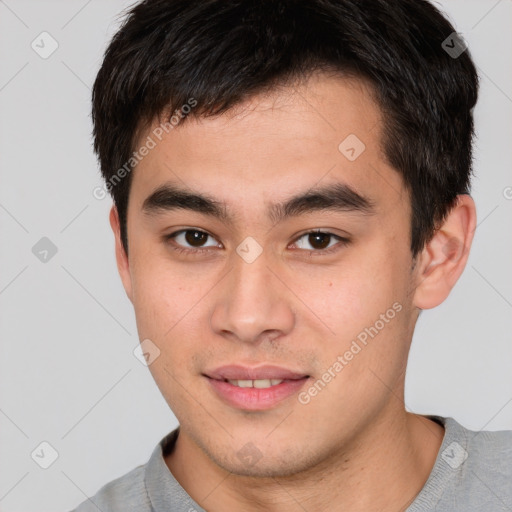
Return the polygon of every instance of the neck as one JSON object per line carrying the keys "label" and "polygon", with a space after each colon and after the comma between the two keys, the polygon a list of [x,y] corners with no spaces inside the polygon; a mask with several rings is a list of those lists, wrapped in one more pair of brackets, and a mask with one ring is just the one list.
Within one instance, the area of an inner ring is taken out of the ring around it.
{"label": "neck", "polygon": [[360,512],[370,510],[390,511],[405,510],[423,487],[432,469],[444,435],[444,428],[423,416],[408,413],[402,409],[383,416],[359,433],[349,447],[342,447],[320,463],[300,473],[278,478],[247,477],[228,472],[213,462],[181,428],[174,450],[165,459],[167,466],[179,483],[195,501],[210,512],[227,512],[243,510],[250,512],[294,512],[302,507],[306,510],[320,510]]}

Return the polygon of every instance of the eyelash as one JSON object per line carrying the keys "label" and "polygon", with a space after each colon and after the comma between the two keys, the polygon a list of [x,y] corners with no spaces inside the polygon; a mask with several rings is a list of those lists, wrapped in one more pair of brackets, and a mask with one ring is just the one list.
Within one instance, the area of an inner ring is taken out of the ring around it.
{"label": "eyelash", "polygon": [[[340,241],[333,246],[327,249],[311,250],[298,249],[299,251],[308,253],[311,256],[319,256],[328,255],[338,251],[339,250],[350,243],[350,239],[325,231],[317,230],[313,230],[302,234],[295,239],[294,243],[304,237],[311,234],[321,234],[336,238]],[[201,253],[207,253],[213,248],[195,248],[191,249],[173,245],[171,242],[171,247],[174,251],[191,255]],[[207,232],[197,229],[183,229],[164,236],[165,242],[169,242],[179,234],[191,231],[194,232],[203,233],[213,238],[215,238]]]}

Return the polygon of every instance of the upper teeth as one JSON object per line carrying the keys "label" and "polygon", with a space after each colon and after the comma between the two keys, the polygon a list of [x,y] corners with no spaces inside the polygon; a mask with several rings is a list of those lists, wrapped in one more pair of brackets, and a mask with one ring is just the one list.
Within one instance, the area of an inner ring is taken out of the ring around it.
{"label": "upper teeth", "polygon": [[232,385],[244,388],[252,387],[257,388],[267,388],[281,383],[285,379],[259,379],[257,380],[228,380]]}

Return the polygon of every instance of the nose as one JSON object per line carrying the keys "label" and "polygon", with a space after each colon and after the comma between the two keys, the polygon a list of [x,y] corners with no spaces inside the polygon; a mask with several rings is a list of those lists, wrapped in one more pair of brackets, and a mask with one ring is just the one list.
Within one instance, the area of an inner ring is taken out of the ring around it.
{"label": "nose", "polygon": [[294,326],[295,316],[291,302],[293,295],[278,274],[278,266],[271,264],[264,251],[257,259],[249,263],[237,254],[233,254],[233,264],[229,273],[216,288],[216,293],[213,311],[210,320],[210,324],[215,334],[241,342],[254,344],[266,339],[273,339],[290,333]]}

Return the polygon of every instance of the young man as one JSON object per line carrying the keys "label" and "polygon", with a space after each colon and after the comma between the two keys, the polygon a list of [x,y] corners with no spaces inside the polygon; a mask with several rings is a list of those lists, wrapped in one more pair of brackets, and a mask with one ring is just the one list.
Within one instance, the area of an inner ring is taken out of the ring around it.
{"label": "young man", "polygon": [[443,302],[464,270],[476,225],[475,205],[469,194],[473,128],[472,111],[477,98],[477,74],[466,47],[447,20],[425,0],[207,0],[147,0],[133,7],[108,49],[93,90],[94,142],[108,190],[115,200],[109,219],[115,235],[117,264],[126,293],[134,306],[142,349],[157,384],[181,425],[158,444],[147,463],[105,486],[76,511],[334,512],[339,511],[452,511],[510,510],[512,506],[512,432],[471,432],[452,418],[406,413],[403,400],[406,362],[418,314]]}

